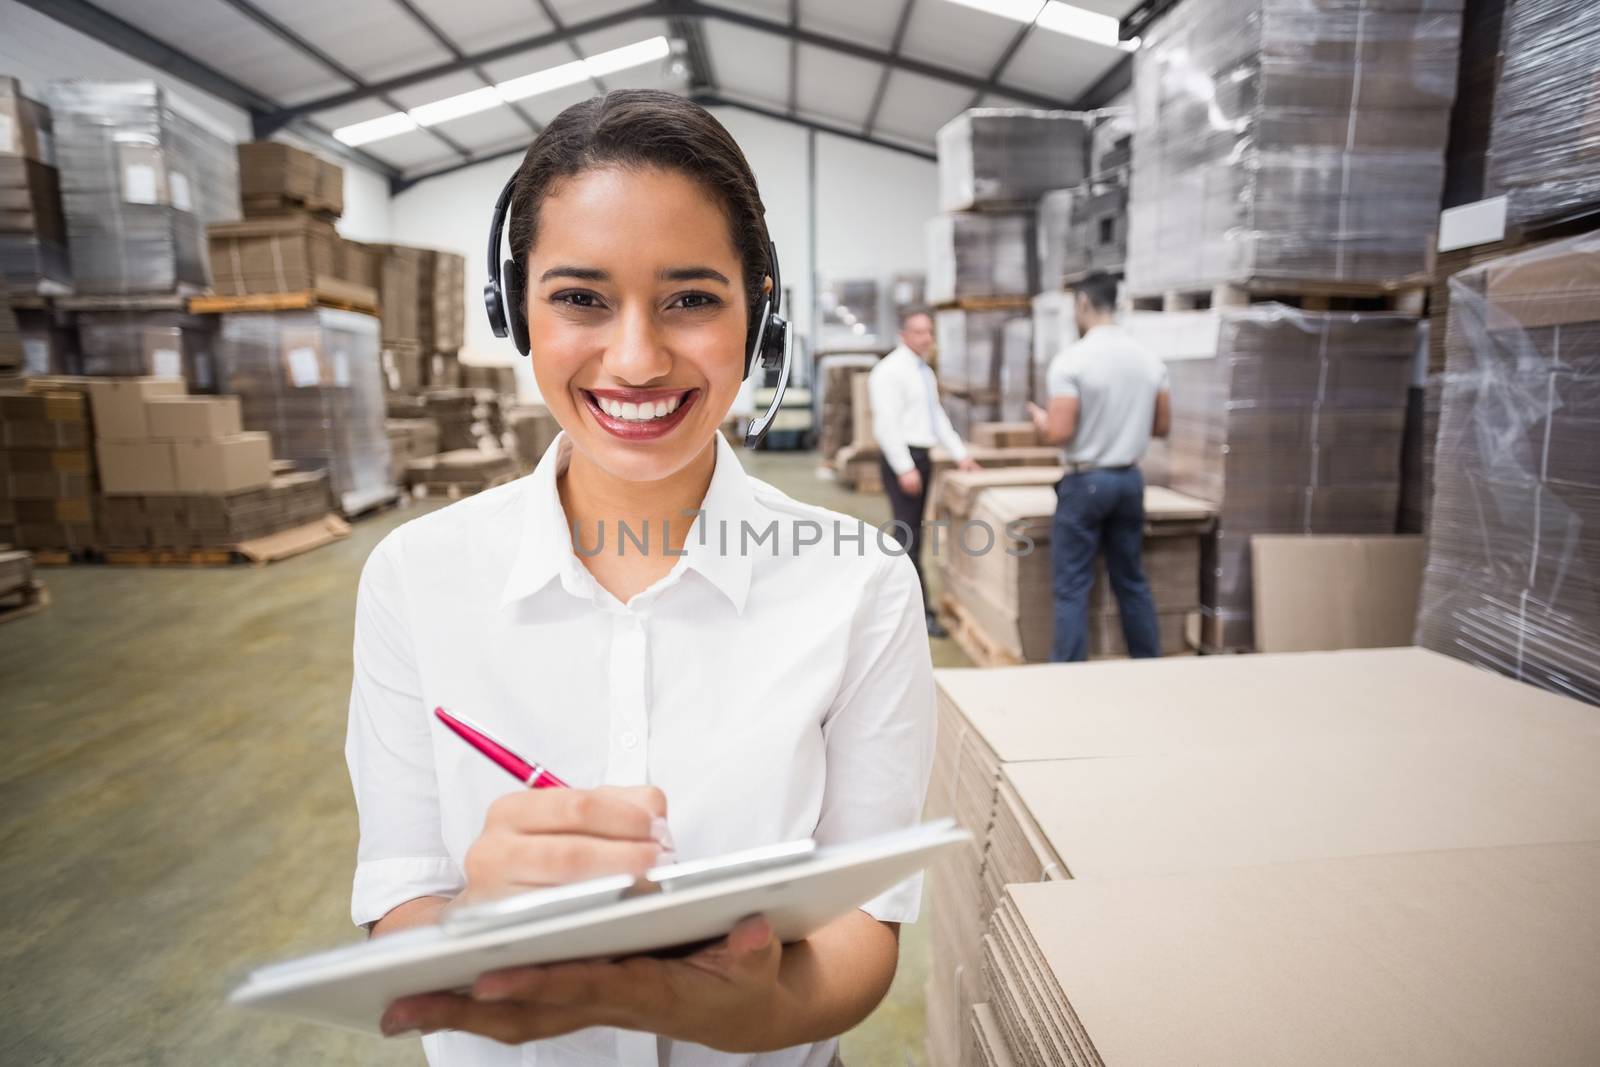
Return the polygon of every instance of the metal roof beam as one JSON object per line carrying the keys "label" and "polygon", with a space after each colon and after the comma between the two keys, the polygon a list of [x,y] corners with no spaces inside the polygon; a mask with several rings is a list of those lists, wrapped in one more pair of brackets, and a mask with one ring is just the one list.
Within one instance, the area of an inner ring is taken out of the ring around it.
{"label": "metal roof beam", "polygon": [[[892,68],[892,63],[884,63],[881,68],[880,75],[862,132],[866,136],[871,136],[885,95]],[[899,56],[915,0],[904,0],[891,41],[889,56],[894,57]]]}
{"label": "metal roof beam", "polygon": [[251,118],[253,135],[262,139],[283,128],[316,145],[322,150],[391,178],[401,173],[398,168],[370,154],[336,141],[325,128],[300,118],[288,123],[275,120],[282,105],[265,95],[238,82],[197,59],[84,0],[21,0],[25,5],[116,50],[166,72],[207,93],[245,110]]}
{"label": "metal roof beam", "polygon": [[662,0],[654,0],[641,5],[567,25],[563,28],[523,38],[398,76],[372,82],[364,89],[353,89],[280,109],[278,115],[284,121],[316,112],[335,108],[483,65],[554,44],[560,44],[579,36],[645,17],[667,17],[674,13],[672,5]]}

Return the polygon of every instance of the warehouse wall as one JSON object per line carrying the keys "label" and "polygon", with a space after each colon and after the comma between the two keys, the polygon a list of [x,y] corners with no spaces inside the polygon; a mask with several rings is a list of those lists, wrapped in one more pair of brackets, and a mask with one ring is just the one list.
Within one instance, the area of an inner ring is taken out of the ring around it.
{"label": "warehouse wall", "polygon": [[[820,133],[817,138],[817,271],[821,276],[878,275],[925,269],[924,223],[937,207],[937,179],[934,163]],[[516,355],[508,342],[491,336],[478,297],[487,278],[484,248],[489,217],[495,197],[520,160],[510,156],[422,183],[393,199],[391,211],[392,240],[456,251],[467,257],[468,293],[465,358],[469,362],[505,363]],[[789,316],[802,331],[809,331],[812,293],[806,129],[734,109],[716,108],[715,113],[741,145],[756,174],[767,209],[767,219],[793,301]],[[522,368],[525,389],[532,396],[532,378]]]}
{"label": "warehouse wall", "polygon": [[[170,93],[177,108],[231,141],[250,140],[252,133],[248,112],[167,73],[88,37],[15,0],[0,0],[0,74],[19,77],[29,95],[42,98],[49,81],[78,77],[106,80],[133,79],[154,80]],[[341,160],[346,172],[345,192],[346,208],[338,229],[348,237],[366,240],[387,240],[389,231],[389,199],[387,181],[379,175]]]}

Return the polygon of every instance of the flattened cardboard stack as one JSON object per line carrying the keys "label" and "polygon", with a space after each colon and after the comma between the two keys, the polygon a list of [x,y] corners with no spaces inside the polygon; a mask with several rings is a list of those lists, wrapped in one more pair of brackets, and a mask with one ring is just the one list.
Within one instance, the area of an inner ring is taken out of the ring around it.
{"label": "flattened cardboard stack", "polygon": [[1046,193],[1039,201],[1037,234],[1040,288],[1044,291],[1058,290],[1073,280],[1094,271],[1121,274],[1126,259],[1128,194],[1125,176],[1116,176]]}
{"label": "flattened cardboard stack", "polygon": [[476,448],[479,436],[475,429],[477,397],[473,390],[454,388],[428,390],[423,397],[424,409],[429,417],[435,420],[439,428],[439,446],[441,451],[455,451]]}
{"label": "flattened cardboard stack", "polygon": [[468,448],[442,452],[438,454],[413,460],[407,465],[410,485],[427,487],[431,490],[453,489],[459,492],[478,492],[505,481],[516,474],[516,464],[506,452]]}
{"label": "flattened cardboard stack", "polygon": [[435,455],[439,452],[439,428],[436,419],[424,418],[388,418],[385,424],[390,443],[391,460],[390,473],[394,485],[408,484],[407,470],[412,461]]}
{"label": "flattened cardboard stack", "polygon": [[217,326],[215,317],[194,315],[178,310],[119,309],[102,311],[79,311],[76,316],[82,371],[90,376],[182,378],[191,392],[208,393],[216,390],[215,353]]}
{"label": "flattened cardboard stack", "polygon": [[[1426,650],[1405,649],[937,671],[940,728],[927,814],[954,814],[982,846],[935,869],[929,883],[934,953],[928,1016],[930,1063],[948,1063],[975,1004],[989,1002],[1015,1063],[1098,1062],[1090,1051],[1124,1032],[1114,1019],[1072,1021],[1077,991],[1039,963],[1049,927],[1039,913],[1016,914],[1017,884],[1044,881],[1035,898],[1072,880],[1148,878],[1346,857],[1600,840],[1600,784],[1590,771],[1600,753],[1600,726],[1582,705],[1477,671]],[[1198,1023],[1183,1013],[1189,987],[1258,963],[1254,945],[1235,945],[1191,964],[1139,963],[1140,981],[1181,980],[1153,999],[1122,992],[1129,1026],[1193,1039]],[[1253,1011],[1210,1017],[1204,1034],[1247,1044],[1277,1022]],[[1148,920],[1165,923],[1178,912],[1202,925],[1223,920],[1222,913],[1173,904]],[[1414,1010],[1401,1016],[1425,1042],[1440,1014]],[[1123,1055],[1121,1062],[1238,1062],[1220,1052],[1169,1060]],[[1304,958],[1309,973],[1317,971],[1332,940],[1320,938]],[[1141,914],[1106,930],[1126,938],[1145,921]],[[1465,940],[1484,936],[1485,924],[1465,923],[1456,931]],[[1281,1055],[1247,1055],[1247,1062],[1279,1062]],[[1077,1027],[1077,1044],[1058,1043],[1070,1026]],[[966,996],[953,1007],[943,987]],[[1130,893],[1136,883],[1103,881]]]}
{"label": "flattened cardboard stack", "polygon": [[843,361],[838,357],[823,371],[822,412],[818,446],[819,454],[831,462],[843,447],[851,443],[855,424],[854,406],[856,394],[853,379],[870,371],[876,357],[862,356]]}
{"label": "flattened cardboard stack", "polygon": [[223,294],[236,295],[317,291],[350,304],[371,307],[376,301],[373,261],[367,250],[358,243],[341,238],[330,220],[307,214],[292,214],[210,226],[208,232],[215,288]]}
{"label": "flattened cardboard stack", "polygon": [[210,283],[203,232],[206,225],[240,218],[238,169],[233,145],[188,116],[182,105],[153,82],[52,82],[49,94],[75,287],[78,294],[174,293],[184,286],[204,287]]}
{"label": "flattened cardboard stack", "polygon": [[1450,111],[1455,90],[1461,17],[1459,0],[1328,0],[1307,6],[1304,0],[1188,0],[1155,25],[1134,57],[1135,125],[1129,211],[1128,283],[1135,297],[1253,279],[1380,283],[1423,273],[1439,209]]}
{"label": "flattened cardboard stack", "polygon": [[14,78],[0,77],[0,281],[6,289],[35,292],[64,292],[71,280],[67,257],[67,231],[61,203],[60,182],[55,163],[50,112],[43,105],[22,95],[20,84]]}
{"label": "flattened cardboard stack", "polygon": [[[939,481],[938,517],[951,523],[948,539],[937,556],[945,589],[989,639],[1022,663],[1048,661],[1055,629],[1050,542],[1057,501],[1054,487],[1065,471],[1059,467],[1025,467],[1012,470],[946,473]],[[1147,487],[1145,496],[1146,528],[1142,562],[1155,600],[1164,656],[1186,654],[1185,618],[1198,607],[1202,534],[1208,529],[1214,512],[1209,504],[1161,487]],[[1119,612],[1101,559],[1089,595],[1089,653],[1092,658],[1126,655]]]}
{"label": "flattened cardboard stack", "polygon": [[1600,703],[1600,235],[1589,234],[1497,259],[1452,278],[1447,365],[1440,382],[1441,401],[1431,521],[1417,640],[1427,647],[1593,703]]}
{"label": "flattened cardboard stack", "polygon": [[293,146],[275,141],[240,143],[237,148],[242,206],[247,219],[293,214],[311,214],[331,221],[341,216],[344,204],[342,167]]}
{"label": "flattened cardboard stack", "polygon": [[1600,932],[1592,902],[1600,891],[1600,843],[1594,841],[1345,858],[1152,879],[1012,885],[986,939],[986,961],[994,977],[993,1015],[1016,1063],[1173,1065],[1243,1063],[1445,1065],[1506,1063],[1585,1064],[1600,1044],[1600,1023],[1593,1008],[1600,991],[1594,948]]}
{"label": "flattened cardboard stack", "polygon": [[[1034,352],[1031,341],[1031,315],[1026,307],[1013,310],[971,310],[960,308],[941,309],[935,313],[935,329],[938,347],[937,373],[945,408],[958,435],[969,436],[972,425],[983,422],[1014,421],[1019,412],[1002,413],[1003,384],[1009,385],[1012,399],[1017,399],[1017,383],[1033,381]],[[1013,323],[1027,323],[1026,332],[1011,333]]]}
{"label": "flattened cardboard stack", "polygon": [[299,470],[326,470],[335,500],[346,515],[355,515],[394,496],[383,388],[379,366],[377,319],[370,315],[328,308],[314,308],[300,311],[226,313],[221,318],[217,373],[222,390],[240,396],[244,426],[270,433],[277,458],[292,461]]}
{"label": "flattened cardboard stack", "polygon": [[1595,78],[1596,52],[1600,45],[1600,23],[1584,5],[1560,0],[1516,0],[1505,4],[1499,80],[1494,92],[1494,117],[1489,133],[1487,195],[1507,195],[1507,222],[1513,225],[1565,218],[1600,208],[1600,169],[1595,164],[1600,151],[1600,85]]}
{"label": "flattened cardboard stack", "polygon": [[976,108],[965,111],[944,125],[936,135],[941,211],[968,211],[975,208],[1030,207],[1047,191],[1083,181],[1088,161],[1088,128],[1084,115],[1073,112],[998,108]]}
{"label": "flattened cardboard stack", "polygon": [[459,254],[397,244],[367,244],[366,248],[381,261],[383,273],[382,308],[385,343],[415,342],[424,356],[436,353],[455,353],[463,345],[465,273],[464,259]]}
{"label": "flattened cardboard stack", "polygon": [[0,393],[0,542],[36,549],[81,550],[96,546],[93,507],[95,480],[88,404],[81,390],[63,387]]}
{"label": "flattened cardboard stack", "polygon": [[1171,488],[1218,505],[1216,534],[1205,541],[1201,597],[1203,646],[1213,649],[1253,648],[1248,538],[1255,533],[1393,533],[1396,527],[1405,407],[1417,332],[1416,319],[1396,313],[1304,312],[1272,303],[1221,312],[1214,357],[1169,360],[1173,423],[1168,450]]}
{"label": "flattened cardboard stack", "polygon": [[1032,212],[993,212],[987,211],[935,215],[927,224],[928,271],[926,289],[927,300],[936,305],[977,298],[1012,297],[1025,298],[1037,289],[1038,269]]}
{"label": "flattened cardboard stack", "polygon": [[97,502],[104,546],[109,549],[227,548],[318,522],[330,513],[330,499],[325,471],[308,471],[275,475],[263,486],[229,492],[104,496]]}

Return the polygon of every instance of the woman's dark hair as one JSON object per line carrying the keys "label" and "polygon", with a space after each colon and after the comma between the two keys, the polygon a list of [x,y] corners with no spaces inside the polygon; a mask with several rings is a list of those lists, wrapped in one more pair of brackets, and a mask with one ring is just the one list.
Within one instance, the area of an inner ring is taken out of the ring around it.
{"label": "woman's dark hair", "polygon": [[722,202],[742,268],[747,304],[757,308],[763,281],[768,272],[768,239],[763,206],[750,165],[732,136],[706,109],[676,94],[657,90],[614,90],[566,108],[533,140],[519,168],[508,212],[510,250],[521,263],[535,243],[539,209],[554,183],[598,167],[657,168],[677,171],[697,180]]}

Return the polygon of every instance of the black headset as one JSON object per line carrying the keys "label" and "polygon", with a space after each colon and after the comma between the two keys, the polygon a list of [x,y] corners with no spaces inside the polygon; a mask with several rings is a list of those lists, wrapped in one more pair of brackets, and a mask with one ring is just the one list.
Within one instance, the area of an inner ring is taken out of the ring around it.
{"label": "black headset", "polygon": [[[526,271],[517,258],[500,259],[505,222],[516,185],[515,174],[501,190],[494,207],[489,237],[487,265],[489,281],[483,293],[490,326],[496,338],[510,336],[519,353],[526,356],[530,351],[526,307]],[[775,247],[769,237],[767,243],[768,274],[773,278],[771,292],[763,298],[759,315],[752,306],[746,344],[745,378],[749,376],[758,361],[763,369],[781,368],[771,404],[765,413],[751,422],[745,437],[745,446],[752,449],[761,441],[779,410],[791,369],[792,354],[789,322],[779,315],[782,302],[781,276]]]}

